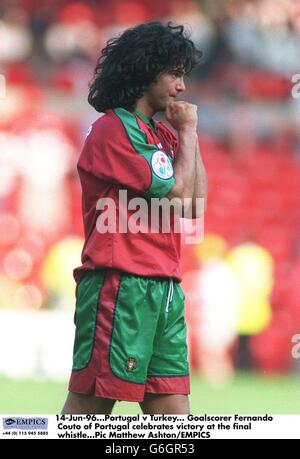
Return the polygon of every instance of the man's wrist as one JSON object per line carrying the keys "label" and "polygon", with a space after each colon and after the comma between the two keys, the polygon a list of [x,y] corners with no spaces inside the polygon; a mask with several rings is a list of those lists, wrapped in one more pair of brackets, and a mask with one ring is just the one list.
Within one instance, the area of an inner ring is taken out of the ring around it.
{"label": "man's wrist", "polygon": [[178,135],[181,136],[187,135],[189,136],[193,136],[197,137],[197,126],[183,126],[178,129],[177,130]]}

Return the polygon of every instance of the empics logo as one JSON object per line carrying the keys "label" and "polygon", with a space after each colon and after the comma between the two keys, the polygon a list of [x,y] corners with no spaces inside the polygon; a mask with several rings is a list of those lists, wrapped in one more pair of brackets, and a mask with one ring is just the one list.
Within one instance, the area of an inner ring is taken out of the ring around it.
{"label": "empics logo", "polygon": [[6,426],[10,426],[16,423],[16,421],[14,419],[10,418],[6,419],[5,420],[5,424]]}
{"label": "empics logo", "polygon": [[13,417],[9,418],[3,418],[3,429],[5,430],[10,429],[33,430],[47,430],[48,428],[48,419],[46,418],[27,418],[17,417],[11,418]]}

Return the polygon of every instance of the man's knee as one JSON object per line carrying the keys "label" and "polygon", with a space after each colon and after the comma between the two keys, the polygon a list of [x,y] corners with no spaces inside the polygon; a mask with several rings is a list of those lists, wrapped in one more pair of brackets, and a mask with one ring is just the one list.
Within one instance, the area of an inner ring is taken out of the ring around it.
{"label": "man's knee", "polygon": [[190,414],[189,405],[189,399],[188,395],[175,394],[170,395],[162,394],[145,394],[144,401],[139,403],[144,414]]}
{"label": "man's knee", "polygon": [[77,394],[70,391],[63,409],[62,414],[110,414],[116,401],[116,400],[109,399],[96,397],[92,395]]}

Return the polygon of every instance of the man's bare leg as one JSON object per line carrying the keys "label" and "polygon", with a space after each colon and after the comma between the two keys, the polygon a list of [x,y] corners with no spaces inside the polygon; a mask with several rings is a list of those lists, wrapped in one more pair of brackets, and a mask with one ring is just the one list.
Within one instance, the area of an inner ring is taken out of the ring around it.
{"label": "man's bare leg", "polygon": [[144,414],[190,414],[189,405],[189,399],[187,395],[175,395],[153,394],[145,394],[144,402],[140,402],[140,406]]}
{"label": "man's bare leg", "polygon": [[86,395],[69,392],[68,396],[62,411],[62,414],[111,414],[113,407],[115,403],[115,400],[103,398],[96,397],[93,395]]}

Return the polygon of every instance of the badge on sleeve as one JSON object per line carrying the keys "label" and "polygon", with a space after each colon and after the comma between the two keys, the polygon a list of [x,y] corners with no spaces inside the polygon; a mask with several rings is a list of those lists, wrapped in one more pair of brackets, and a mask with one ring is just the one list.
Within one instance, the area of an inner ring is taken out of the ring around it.
{"label": "badge on sleeve", "polygon": [[153,171],[155,175],[162,179],[166,179],[164,180],[170,179],[173,175],[173,168],[170,159],[167,154],[162,151],[156,151],[152,156],[151,160],[151,164]]}

